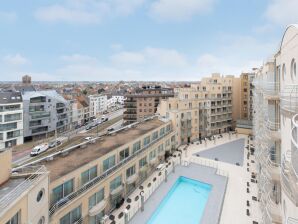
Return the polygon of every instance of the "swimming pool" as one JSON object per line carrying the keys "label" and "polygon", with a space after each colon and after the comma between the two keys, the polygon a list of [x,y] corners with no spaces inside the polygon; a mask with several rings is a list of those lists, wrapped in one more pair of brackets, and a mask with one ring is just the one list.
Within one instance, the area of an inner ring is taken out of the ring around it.
{"label": "swimming pool", "polygon": [[147,224],[179,224],[183,223],[192,224],[198,224],[200,221],[204,211],[208,198],[210,191],[211,193],[212,186],[208,184],[184,177],[185,176],[180,176],[160,204],[151,217]]}

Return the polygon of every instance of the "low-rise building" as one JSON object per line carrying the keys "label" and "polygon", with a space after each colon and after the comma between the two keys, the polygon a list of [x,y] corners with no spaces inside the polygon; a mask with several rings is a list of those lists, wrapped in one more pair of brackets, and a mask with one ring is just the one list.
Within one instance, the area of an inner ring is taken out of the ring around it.
{"label": "low-rise building", "polygon": [[6,148],[12,147],[16,145],[23,144],[23,106],[22,97],[20,92],[10,91],[6,91],[4,92],[0,92],[0,150]]}
{"label": "low-rise building", "polygon": [[89,100],[90,112],[90,117],[97,117],[104,112],[107,111],[108,105],[107,95],[90,95],[88,96]]}

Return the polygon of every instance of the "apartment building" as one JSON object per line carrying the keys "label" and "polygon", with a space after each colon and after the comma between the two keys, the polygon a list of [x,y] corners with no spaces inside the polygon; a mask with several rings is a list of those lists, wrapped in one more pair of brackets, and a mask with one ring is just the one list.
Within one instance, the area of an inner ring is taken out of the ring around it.
{"label": "apartment building", "polygon": [[243,73],[240,75],[241,85],[241,93],[240,91],[241,96],[240,97],[241,101],[240,110],[241,108],[240,115],[240,119],[252,121],[253,115],[253,82],[255,74],[255,73],[251,72],[253,73]]}
{"label": "apartment building", "polygon": [[286,30],[283,36],[278,52],[260,68],[256,75],[254,83],[255,88],[254,97],[254,107],[255,113],[253,119],[257,161],[259,166],[259,171],[258,175],[260,192],[259,193],[264,223],[298,223],[298,174],[298,154],[297,129],[298,125],[297,120],[298,106],[298,80],[296,70],[296,60],[298,60],[298,53],[296,49],[298,45],[298,25],[290,25]]}
{"label": "apartment building", "polygon": [[27,224],[31,223],[44,224],[49,223],[48,216],[48,173],[44,166],[36,166],[28,167],[12,171],[11,164],[11,149],[4,150],[0,150],[0,162],[1,166],[0,173],[0,224]]}
{"label": "apartment building", "polygon": [[6,91],[4,92],[0,92],[0,150],[6,148],[12,147],[16,145],[23,144],[23,106],[22,97],[20,92],[10,91]]}
{"label": "apartment building", "polygon": [[90,106],[88,98],[83,96],[78,96],[76,99],[81,106],[82,106],[83,110],[84,123],[88,122],[90,119]]}
{"label": "apartment building", "polygon": [[125,97],[121,95],[110,95],[112,96],[108,96],[107,103],[107,108],[110,108],[119,107],[123,105],[124,105],[124,103]]}
{"label": "apartment building", "polygon": [[126,94],[125,96],[126,98],[124,102],[124,107],[126,110],[124,113],[124,123],[129,124],[133,123],[137,121],[140,121],[155,114],[157,110],[157,106],[159,105],[161,99],[165,99],[171,97],[175,96],[174,95],[173,89],[169,89],[163,88],[160,86],[143,86],[142,88],[138,89],[137,89],[135,93]]}
{"label": "apartment building", "polygon": [[90,117],[97,117],[104,112],[107,111],[108,105],[107,95],[90,95],[88,96],[89,100],[90,104],[89,103],[90,109]]}
{"label": "apartment building", "polygon": [[49,216],[50,218],[48,223],[62,224],[67,223],[88,223],[92,224],[99,223],[103,217],[115,208],[121,205],[124,199],[145,180],[168,155],[177,147],[176,134],[173,130],[171,121],[157,117],[153,117],[111,133],[83,144],[76,148],[71,150],[66,150],[46,158],[36,164],[46,167],[49,172]]}
{"label": "apartment building", "polygon": [[54,135],[55,132],[60,133],[68,130],[70,121],[69,117],[70,107],[69,102],[54,90],[45,90],[43,91],[24,91],[22,94],[23,101],[24,121],[24,141],[28,140],[37,139],[45,137],[49,135]]}

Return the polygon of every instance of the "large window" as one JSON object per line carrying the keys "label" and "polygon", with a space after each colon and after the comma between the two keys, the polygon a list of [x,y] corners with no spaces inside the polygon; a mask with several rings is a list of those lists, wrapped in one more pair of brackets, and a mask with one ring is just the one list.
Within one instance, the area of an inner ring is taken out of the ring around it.
{"label": "large window", "polygon": [[135,165],[131,167],[126,170],[126,178],[128,178],[133,175],[135,174],[135,169],[136,171],[135,166]]}
{"label": "large window", "polygon": [[166,127],[166,131],[169,132],[171,129],[171,125],[169,123]]}
{"label": "large window", "polygon": [[21,120],[22,116],[22,114],[20,113],[16,113],[18,114],[7,114],[3,117],[5,117],[4,121],[7,122]]}
{"label": "large window", "polygon": [[120,157],[120,161],[124,160],[125,158],[129,157],[129,148],[127,148],[125,149],[121,151],[120,151],[119,155]]}
{"label": "large window", "polygon": [[147,157],[145,157],[140,160],[139,161],[139,168],[141,168],[147,165]]}
{"label": "large window", "polygon": [[74,188],[73,183],[73,179],[70,180],[60,185],[53,189],[53,200],[52,198],[53,203],[55,203],[68,195],[73,192]]}
{"label": "large window", "polygon": [[21,109],[21,105],[19,104],[15,105],[12,105],[0,106],[0,112],[7,111],[20,110]]}
{"label": "large window", "polygon": [[95,193],[90,197],[89,198],[89,209],[90,209],[94,206],[99,203],[103,200],[104,200],[104,188],[102,188],[102,189]]}
{"label": "large window", "polygon": [[158,131],[155,131],[152,135],[152,141],[156,140],[158,137]]}
{"label": "large window", "polygon": [[291,64],[291,78],[293,79],[296,75],[296,64],[295,59],[292,59]]}
{"label": "large window", "polygon": [[18,211],[11,219],[6,222],[6,224],[21,224],[20,217],[20,211]]}
{"label": "large window", "polygon": [[29,106],[29,112],[33,113],[36,112],[40,112],[44,111],[44,105],[37,105],[33,106]]}
{"label": "large window", "polygon": [[115,155],[112,156],[108,158],[103,161],[103,172],[104,172],[114,166],[115,166]]}
{"label": "large window", "polygon": [[162,153],[164,151],[164,147],[163,146],[165,145],[162,144],[158,146],[158,153]]}
{"label": "large window", "polygon": [[83,185],[93,179],[97,176],[97,166],[95,166],[85,171],[81,174],[81,184]]}
{"label": "large window", "polygon": [[60,224],[72,224],[80,220],[82,216],[81,211],[81,204],[80,206],[74,209],[68,213],[60,219]]}
{"label": "large window", "polygon": [[0,124],[0,131],[5,131],[15,129],[17,128],[17,123],[15,122],[13,123]]}
{"label": "large window", "polygon": [[148,136],[144,138],[144,146],[148,145],[150,142],[150,136]]}
{"label": "large window", "polygon": [[7,139],[9,139],[19,137],[21,133],[20,130],[16,130],[18,131],[13,131],[7,132]]}
{"label": "large window", "polygon": [[121,186],[122,182],[122,178],[121,175],[115,178],[115,179],[110,182],[110,191],[112,191],[116,189],[120,186]]}
{"label": "large window", "polygon": [[134,153],[141,149],[141,141],[139,141],[133,144],[133,153]]}
{"label": "large window", "polygon": [[30,103],[37,103],[46,102],[46,97],[42,96],[38,97],[35,97],[30,99]]}
{"label": "large window", "polygon": [[3,133],[0,133],[0,140],[3,140]]}

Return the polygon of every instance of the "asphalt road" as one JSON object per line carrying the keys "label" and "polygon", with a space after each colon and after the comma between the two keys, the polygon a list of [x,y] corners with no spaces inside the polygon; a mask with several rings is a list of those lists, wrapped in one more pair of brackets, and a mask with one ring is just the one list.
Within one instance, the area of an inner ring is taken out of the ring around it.
{"label": "asphalt road", "polygon": [[[122,118],[120,117],[123,115],[124,109],[120,109],[122,110],[115,111],[108,114],[106,114],[106,116],[109,120],[87,131],[84,129],[87,127],[84,127],[65,133],[57,138],[58,139],[63,143],[59,146],[55,148],[49,149],[45,152],[36,157],[40,158],[50,153],[62,148],[66,148],[77,144],[83,141],[85,137],[89,136],[91,137],[95,137],[96,135],[104,133],[108,128],[112,128],[116,129],[120,128],[123,122]],[[13,153],[13,157],[12,159],[14,166],[17,166],[25,163],[33,159],[29,156],[32,150],[32,147],[29,147],[17,152]]]}

